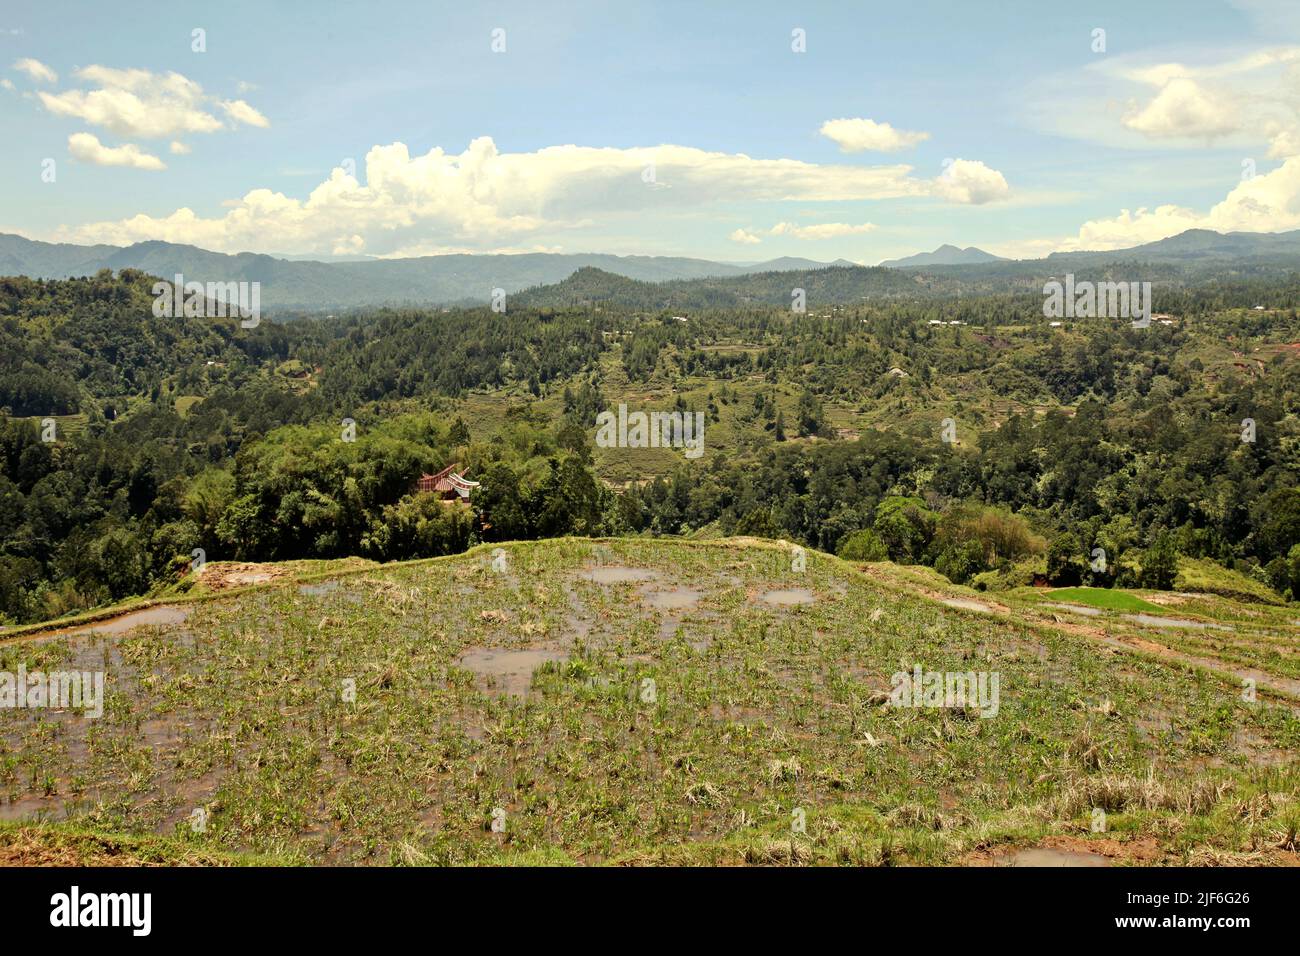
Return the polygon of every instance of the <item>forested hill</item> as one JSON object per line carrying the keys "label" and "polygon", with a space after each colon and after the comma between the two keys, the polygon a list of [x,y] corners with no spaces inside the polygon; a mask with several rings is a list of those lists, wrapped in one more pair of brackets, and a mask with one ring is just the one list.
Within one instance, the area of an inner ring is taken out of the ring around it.
{"label": "forested hill", "polygon": [[[1235,589],[1269,588],[1272,601],[1300,593],[1300,291],[1278,279],[1158,287],[1155,305],[1175,316],[1144,330],[1106,318],[1047,325],[1038,295],[933,295],[904,272],[843,268],[803,272],[808,314],[791,314],[788,275],[749,277],[753,298],[738,303],[730,279],[704,283],[713,308],[642,303],[663,288],[587,270],[562,287],[509,297],[504,314],[487,308],[380,310],[245,329],[234,319],[154,318],[150,277],[131,270],[72,280],[0,279],[0,621],[41,620],[170,585],[197,547],[215,559],[401,558],[453,553],[475,542],[579,534],[758,534],[852,555],[932,565],[954,580],[999,587],[1044,577],[1062,583],[1173,585],[1181,561],[1214,562]],[[703,457],[688,462],[672,450],[596,447],[595,416],[622,403],[699,412],[708,422]],[[455,462],[481,482],[468,508],[451,511],[411,490],[420,473]],[[887,290],[914,283],[919,291],[826,304],[867,282]],[[1106,572],[1089,571],[1086,557],[1097,546],[1110,556]],[[940,436],[944,420],[955,422],[955,441]],[[356,424],[356,441],[342,437],[345,418]]]}
{"label": "forested hill", "polygon": [[800,289],[807,313],[826,307],[919,300],[958,302],[963,297],[1017,297],[1019,308],[1041,315],[1044,284],[1071,269],[1077,282],[1151,282],[1157,309],[1173,307],[1192,291],[1197,296],[1213,295],[1220,306],[1260,304],[1290,308],[1300,303],[1300,264],[1292,260],[1255,264],[1149,262],[1132,260],[1083,258],[1049,265],[1047,259],[1028,263],[994,262],[977,265],[934,266],[923,269],[845,266],[646,283],[587,267],[558,283],[527,289],[509,297],[509,302],[530,309],[568,309],[601,306],[645,311],[754,308],[791,308]]}
{"label": "forested hill", "polygon": [[807,304],[858,303],[868,299],[891,299],[956,291],[961,283],[949,280],[935,281],[927,277],[879,267],[833,266],[819,269],[769,272],[742,276],[710,278],[653,283],[635,281],[593,268],[583,268],[562,282],[518,292],[511,300],[529,308],[572,308],[599,304],[640,310],[722,308],[762,306],[791,308],[794,289],[802,289]]}

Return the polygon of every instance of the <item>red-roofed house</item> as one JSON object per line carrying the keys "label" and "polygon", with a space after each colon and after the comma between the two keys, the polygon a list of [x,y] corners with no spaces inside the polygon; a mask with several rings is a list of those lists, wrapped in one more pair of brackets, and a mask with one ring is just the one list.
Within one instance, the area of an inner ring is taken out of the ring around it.
{"label": "red-roofed house", "polygon": [[479,487],[479,483],[467,479],[457,471],[461,467],[459,463],[453,463],[435,474],[423,474],[417,484],[417,491],[437,493],[446,501],[467,501],[473,488]]}

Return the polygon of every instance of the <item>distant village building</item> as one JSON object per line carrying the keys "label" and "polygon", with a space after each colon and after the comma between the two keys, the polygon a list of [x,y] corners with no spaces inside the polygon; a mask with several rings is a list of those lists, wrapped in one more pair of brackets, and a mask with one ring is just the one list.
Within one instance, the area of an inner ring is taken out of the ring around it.
{"label": "distant village building", "polygon": [[458,471],[462,465],[458,463],[453,463],[435,474],[423,474],[417,484],[417,492],[438,494],[443,501],[451,503],[457,502],[467,503],[472,489],[479,487],[480,483],[468,480]]}

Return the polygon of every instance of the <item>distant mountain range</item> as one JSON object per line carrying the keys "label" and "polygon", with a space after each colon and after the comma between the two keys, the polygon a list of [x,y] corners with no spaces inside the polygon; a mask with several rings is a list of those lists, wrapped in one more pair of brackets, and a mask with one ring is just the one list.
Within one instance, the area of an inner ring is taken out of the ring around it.
{"label": "distant mountain range", "polygon": [[799,257],[790,257],[786,256],[759,263],[729,263],[745,274],[780,271],[812,270],[825,268],[829,266],[855,268],[859,264],[841,258],[828,263]]}
{"label": "distant mountain range", "polygon": [[950,244],[945,244],[928,253],[921,253],[898,259],[882,261],[880,267],[903,268],[954,265],[964,265],[987,262],[1006,261],[1000,257],[991,254],[972,246],[962,249]]}
{"label": "distant mountain range", "polygon": [[[401,259],[324,262],[248,253],[226,255],[183,244],[149,241],[128,246],[53,244],[0,233],[0,275],[23,275],[35,278],[63,278],[92,275],[102,269],[136,269],[168,279],[181,273],[187,281],[259,281],[263,308],[318,310],[389,304],[480,304],[490,301],[493,288],[512,293],[528,288],[556,283],[584,268],[596,268],[614,275],[647,282],[746,275],[756,273],[827,268],[830,264],[804,259],[784,258],[744,265],[681,257],[587,254],[449,255]],[[853,265],[840,259],[837,265]]]}
{"label": "distant mountain range", "polygon": [[[190,282],[260,281],[261,307],[274,311],[326,311],[380,305],[467,305],[488,303],[494,289],[527,294],[538,303],[610,300],[594,293],[609,293],[613,300],[670,306],[673,301],[725,305],[789,300],[791,287],[820,287],[840,302],[915,292],[938,294],[1027,288],[1034,281],[1070,270],[1111,270],[1136,264],[1152,280],[1187,276],[1212,277],[1300,271],[1300,231],[1273,234],[1190,230],[1179,235],[1121,251],[1056,253],[1039,260],[1005,260],[973,247],[961,249],[951,245],[865,269],[843,259],[828,264],[790,256],[747,265],[681,257],[578,254],[450,255],[402,259],[325,262],[248,253],[225,255],[186,245],[151,240],[129,246],[52,244],[0,233],[0,275],[58,278],[92,275],[101,269],[136,269],[168,279],[180,273]],[[549,292],[538,287],[553,287],[586,269],[585,277]],[[612,276],[632,283],[611,288]],[[681,283],[692,282],[689,296]]]}
{"label": "distant mountain range", "polygon": [[[1105,252],[1051,253],[1046,261],[1081,259],[1102,259],[1121,260],[1142,259],[1150,261],[1243,260],[1268,260],[1300,257],[1300,230],[1276,233],[1232,232],[1226,234],[1204,229],[1191,229],[1177,235],[1128,249]],[[1300,258],[1294,264],[1300,268]]]}

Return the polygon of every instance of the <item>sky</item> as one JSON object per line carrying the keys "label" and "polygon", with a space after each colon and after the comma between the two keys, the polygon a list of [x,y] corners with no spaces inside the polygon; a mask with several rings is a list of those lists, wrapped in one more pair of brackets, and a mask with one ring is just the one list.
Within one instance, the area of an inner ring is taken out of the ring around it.
{"label": "sky", "polygon": [[452,253],[543,252],[679,255],[742,263],[787,256],[872,263],[950,243],[1022,259],[1060,250],[1123,248],[1197,228],[1273,232],[1300,228],[1300,3],[1295,0],[1192,0],[1073,4],[1032,2],[631,3],[241,2],[214,4],[5,0],[0,14],[0,230],[46,241],[124,245],[155,238],[230,253],[397,257]]}

